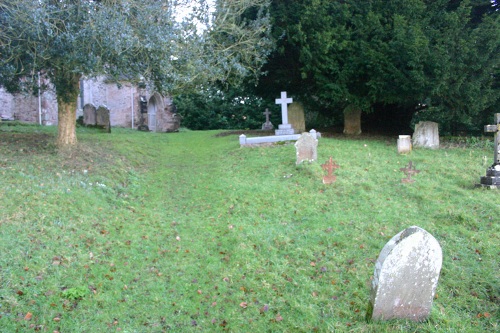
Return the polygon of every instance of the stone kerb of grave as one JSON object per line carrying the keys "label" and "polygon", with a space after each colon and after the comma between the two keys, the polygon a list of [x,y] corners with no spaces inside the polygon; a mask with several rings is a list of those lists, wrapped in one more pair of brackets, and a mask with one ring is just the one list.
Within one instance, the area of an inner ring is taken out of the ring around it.
{"label": "stone kerb of grave", "polygon": [[312,162],[317,160],[317,152],[318,140],[309,133],[307,132],[303,132],[295,143],[296,153],[296,165],[300,164],[304,161]]}
{"label": "stone kerb of grave", "polygon": [[374,277],[372,281],[371,300],[367,315],[375,320],[406,319],[414,321],[423,321],[429,318],[442,264],[442,250],[436,239],[428,232],[417,226],[412,226],[395,235],[383,248],[375,264]]}
{"label": "stone kerb of grave", "polygon": [[[241,147],[248,146],[258,145],[262,144],[289,141],[295,141],[300,138],[301,134],[283,135],[268,136],[256,137],[248,137],[244,134],[239,135],[239,142]],[[312,137],[316,139],[321,138],[321,133],[316,131],[313,129],[309,131],[309,132]]]}

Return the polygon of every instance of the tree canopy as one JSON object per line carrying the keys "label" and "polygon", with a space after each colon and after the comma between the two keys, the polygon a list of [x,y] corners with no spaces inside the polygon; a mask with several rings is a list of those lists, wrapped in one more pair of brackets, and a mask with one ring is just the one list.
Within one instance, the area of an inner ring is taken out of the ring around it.
{"label": "tree canopy", "polygon": [[261,78],[260,91],[276,93],[271,87],[277,83],[282,89],[286,89],[332,114],[340,113],[347,107],[353,107],[368,111],[376,104],[397,104],[413,109],[420,104],[426,104],[433,115],[441,120],[467,122],[498,101],[498,68],[500,56],[500,23],[497,3],[484,0],[473,1],[463,0],[373,0],[369,1],[351,0],[302,0],[291,3],[283,0],[273,0],[271,10],[274,37],[278,39],[278,46],[264,69],[270,74]]}
{"label": "tree canopy", "polygon": [[[104,75],[110,80],[135,82],[144,81],[163,93],[171,93],[205,84],[210,81],[238,81],[239,77],[258,71],[273,43],[268,37],[269,21],[266,14],[267,0],[250,1],[246,0],[218,0],[215,13],[212,18],[206,1],[197,1],[196,11],[181,22],[175,21],[175,10],[179,4],[189,5],[190,1],[166,0],[93,0],[82,1],[60,0],[6,0],[0,3],[0,84],[12,92],[36,90],[35,79],[38,72],[50,79],[55,90],[58,102],[59,129],[57,143],[62,146],[76,143],[75,120],[79,80],[83,77],[92,77]],[[251,18],[243,19],[240,14],[251,9],[255,13]],[[200,32],[195,22],[209,23],[208,28]]]}

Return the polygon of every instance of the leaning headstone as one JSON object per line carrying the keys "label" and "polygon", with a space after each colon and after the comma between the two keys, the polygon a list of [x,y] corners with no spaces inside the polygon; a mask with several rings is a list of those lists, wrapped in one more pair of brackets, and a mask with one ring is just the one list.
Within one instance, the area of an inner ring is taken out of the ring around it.
{"label": "leaning headstone", "polygon": [[357,107],[349,106],[344,111],[344,134],[349,135],[357,135],[361,134],[361,109]]}
{"label": "leaning headstone", "polygon": [[96,126],[100,127],[106,131],[107,133],[111,132],[110,117],[110,110],[105,106],[99,106],[99,107],[96,112]]}
{"label": "leaning headstone", "polygon": [[397,141],[397,145],[398,153],[401,154],[406,154],[410,153],[412,149],[411,136],[409,135],[399,135],[399,137]]}
{"label": "leaning headstone", "polygon": [[304,161],[309,161],[309,162],[317,160],[317,150],[318,140],[313,137],[310,133],[304,131],[295,144],[297,157],[296,164],[300,164]]}
{"label": "leaning headstone", "polygon": [[488,168],[486,172],[486,176],[481,178],[479,186],[486,188],[496,189],[500,189],[500,113],[495,114],[495,125],[486,125],[483,130],[488,133],[494,133],[494,149],[493,164]]}
{"label": "leaning headstone", "polygon": [[375,264],[374,277],[372,281],[371,300],[367,315],[372,319],[377,320],[406,319],[414,321],[423,321],[429,318],[442,264],[442,250],[436,239],[429,233],[420,227],[412,226],[395,235],[383,248]]}
{"label": "leaning headstone", "polygon": [[86,104],[83,109],[83,121],[84,125],[91,126],[95,126],[96,124],[96,107],[92,104]]}
{"label": "leaning headstone", "polygon": [[264,113],[263,113],[266,117],[266,121],[262,126],[262,130],[270,130],[274,129],[274,125],[271,122],[269,117],[271,113],[268,108],[266,108]]}
{"label": "leaning headstone", "polygon": [[422,121],[417,123],[415,127],[415,131],[413,137],[413,147],[419,147],[435,149],[439,148],[439,136],[438,123],[427,121]]}
{"label": "leaning headstone", "polygon": [[294,130],[296,134],[302,133],[306,131],[304,108],[302,104],[297,102],[294,102],[288,106],[288,120]]}

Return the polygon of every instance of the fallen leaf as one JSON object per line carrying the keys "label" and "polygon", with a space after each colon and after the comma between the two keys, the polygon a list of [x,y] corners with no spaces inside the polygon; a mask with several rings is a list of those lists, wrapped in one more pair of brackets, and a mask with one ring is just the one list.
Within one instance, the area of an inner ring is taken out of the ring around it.
{"label": "fallen leaf", "polygon": [[490,313],[486,312],[482,315],[486,318],[489,318],[491,316]]}
{"label": "fallen leaf", "polygon": [[269,307],[267,304],[265,305],[261,308],[260,309],[260,313],[263,313],[268,311]]}
{"label": "fallen leaf", "polygon": [[240,305],[240,307],[245,308],[247,308],[248,305],[247,302],[241,302]]}
{"label": "fallen leaf", "polygon": [[24,320],[30,321],[28,320],[31,320],[33,315],[31,314],[33,313],[29,312],[25,315]]}
{"label": "fallen leaf", "polygon": [[310,262],[310,265],[313,267],[317,266],[316,265],[316,263],[314,262]]}
{"label": "fallen leaf", "polygon": [[283,317],[278,313],[275,319],[277,322],[278,320],[278,322],[283,320]]}

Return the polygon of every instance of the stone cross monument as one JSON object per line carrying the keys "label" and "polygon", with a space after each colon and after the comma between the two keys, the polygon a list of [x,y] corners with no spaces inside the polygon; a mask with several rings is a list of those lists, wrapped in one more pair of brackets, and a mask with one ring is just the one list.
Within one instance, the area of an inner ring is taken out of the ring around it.
{"label": "stone cross monument", "polygon": [[486,125],[483,130],[488,133],[494,133],[494,160],[492,166],[489,167],[486,172],[486,176],[481,178],[479,186],[492,188],[495,189],[500,189],[500,162],[499,158],[500,142],[500,113],[495,113],[495,125]]}
{"label": "stone cross monument", "polygon": [[266,117],[266,121],[262,126],[262,130],[272,130],[274,127],[269,118],[269,116],[271,113],[268,108],[266,108],[264,113],[263,113]]}
{"label": "stone cross monument", "polygon": [[293,100],[292,98],[287,98],[287,94],[286,91],[282,91],[284,92],[281,92],[281,98],[275,100],[275,103],[281,105],[282,120],[282,124],[279,125],[277,130],[275,130],[275,134],[278,135],[285,135],[294,134],[294,130],[291,125],[291,124],[288,123],[288,104],[292,104]]}

